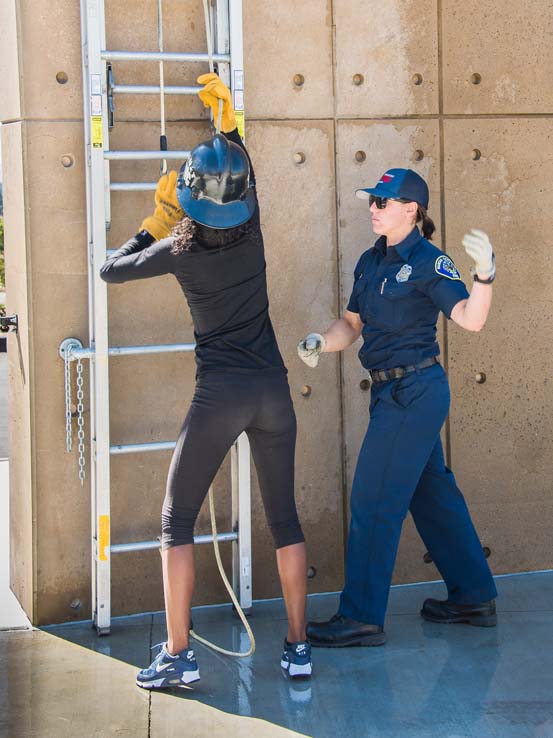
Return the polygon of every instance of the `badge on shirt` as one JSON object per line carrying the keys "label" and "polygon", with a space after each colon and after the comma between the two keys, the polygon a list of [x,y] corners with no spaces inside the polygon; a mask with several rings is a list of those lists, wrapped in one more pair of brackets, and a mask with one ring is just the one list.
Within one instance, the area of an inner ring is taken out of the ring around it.
{"label": "badge on shirt", "polygon": [[454,280],[461,280],[461,276],[459,272],[450,258],[444,255],[437,257],[435,264],[435,269],[436,273],[449,279]]}
{"label": "badge on shirt", "polygon": [[396,275],[396,281],[399,283],[407,282],[409,279],[413,271],[411,266],[405,263]]}

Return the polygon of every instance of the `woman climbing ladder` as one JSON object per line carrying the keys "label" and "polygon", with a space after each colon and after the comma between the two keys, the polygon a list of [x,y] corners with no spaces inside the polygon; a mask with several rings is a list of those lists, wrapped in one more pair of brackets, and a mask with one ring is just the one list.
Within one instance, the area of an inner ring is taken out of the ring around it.
{"label": "woman climbing ladder", "polygon": [[253,168],[238,133],[230,92],[214,72],[197,79],[205,87],[198,93],[206,107],[211,107],[217,120],[220,99],[223,103],[221,130],[225,133],[197,146],[178,175],[174,171],[160,178],[156,193],[154,214],[143,221],[140,232],[114,253],[101,268],[102,279],[115,283],[173,273],[182,288],[192,315],[196,340],[197,380],[194,397],[180,433],[171,462],[162,514],[162,559],[168,638],[149,668],[139,671],[137,685],[147,688],[164,688],[199,680],[197,660],[189,644],[190,609],[194,586],[193,528],[201,506],[216,473],[236,438],[245,430],[249,438],[267,518],[277,551],[277,562],[288,618],[288,629],[280,664],[291,677],[311,675],[311,654],[305,631],[307,553],[294,499],[294,467],[296,421],[284,365],[269,316],[264,251]]}

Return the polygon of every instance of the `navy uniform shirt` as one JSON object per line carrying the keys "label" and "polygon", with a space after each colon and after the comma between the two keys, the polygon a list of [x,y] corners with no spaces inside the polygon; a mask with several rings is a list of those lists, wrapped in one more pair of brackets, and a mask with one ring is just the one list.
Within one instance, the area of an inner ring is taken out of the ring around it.
{"label": "navy uniform shirt", "polygon": [[362,254],[354,271],[355,281],[347,309],[360,315],[363,325],[362,335],[364,342],[359,354],[360,361],[366,369],[385,369],[416,364],[425,359],[439,354],[436,325],[440,309],[449,319],[454,306],[470,296],[452,260],[423,237],[416,226],[403,241],[392,247],[386,247],[386,237],[379,238],[373,247]]}

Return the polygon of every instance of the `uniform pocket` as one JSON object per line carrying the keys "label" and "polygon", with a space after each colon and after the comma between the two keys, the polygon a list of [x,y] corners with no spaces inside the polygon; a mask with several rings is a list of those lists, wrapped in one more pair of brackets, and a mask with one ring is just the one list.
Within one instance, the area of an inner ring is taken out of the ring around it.
{"label": "uniform pocket", "polygon": [[413,304],[411,299],[415,293],[415,289],[412,285],[404,283],[387,282],[380,285],[376,291],[372,293],[370,303],[370,322],[379,328],[390,331],[395,331],[403,329],[407,321],[413,317]]}
{"label": "uniform pocket", "polygon": [[390,392],[391,398],[395,404],[403,408],[407,408],[421,398],[428,391],[428,383],[421,380],[420,376],[415,371],[398,380],[395,380],[392,384]]}
{"label": "uniform pocket", "polygon": [[415,290],[415,288],[412,284],[406,283],[386,282],[382,290],[382,296],[389,300],[400,300],[404,298],[409,298]]}

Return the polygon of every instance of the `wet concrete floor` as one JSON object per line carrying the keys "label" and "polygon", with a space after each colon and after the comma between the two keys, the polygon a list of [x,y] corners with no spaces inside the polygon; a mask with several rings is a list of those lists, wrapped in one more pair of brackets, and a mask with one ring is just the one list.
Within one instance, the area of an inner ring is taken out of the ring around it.
{"label": "wet concrete floor", "polygon": [[[256,603],[250,620],[259,646],[253,657],[233,661],[195,643],[202,679],[193,689],[151,694],[134,686],[135,670],[151,662],[150,647],[165,639],[163,614],[114,619],[110,637],[97,638],[88,622],[25,632],[0,632],[0,661],[5,687],[0,693],[0,737],[7,738],[174,738],[252,737],[304,735],[325,738],[553,738],[553,571],[497,578],[499,621],[497,629],[439,625],[423,622],[417,612],[426,596],[444,596],[442,583],[393,587],[387,624],[388,643],[380,648],[314,649],[314,675],[311,681],[294,682],[284,678],[279,668],[280,648],[285,631],[285,615],[282,600]],[[248,648],[242,624],[228,606],[194,609],[194,628],[203,636],[236,650]],[[335,612],[338,595],[316,595],[309,598],[309,617],[323,619]]]}

